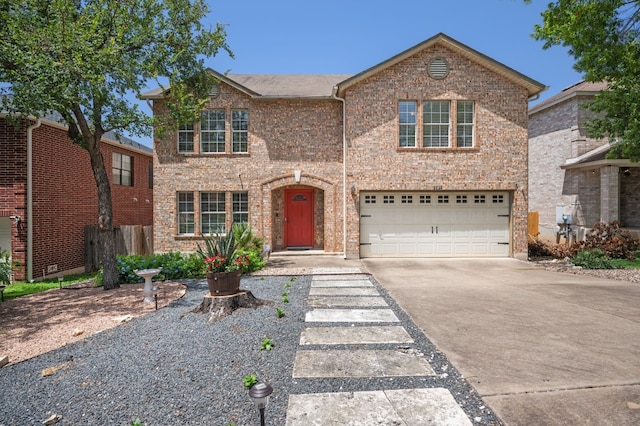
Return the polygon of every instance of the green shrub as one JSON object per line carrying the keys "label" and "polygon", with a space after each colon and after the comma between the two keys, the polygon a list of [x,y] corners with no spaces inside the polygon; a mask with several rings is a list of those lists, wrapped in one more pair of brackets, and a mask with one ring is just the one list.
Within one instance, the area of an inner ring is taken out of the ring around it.
{"label": "green shrub", "polygon": [[12,268],[10,257],[8,251],[0,249],[0,285],[7,285],[11,284]]}
{"label": "green shrub", "polygon": [[615,267],[610,258],[605,252],[599,249],[580,250],[571,260],[574,265],[582,267],[586,269],[614,269]]}
{"label": "green shrub", "polygon": [[144,279],[135,274],[135,270],[146,269],[161,269],[160,273],[153,278],[159,280],[166,280],[190,278],[200,278],[205,276],[205,263],[201,256],[196,253],[187,254],[183,254],[179,252],[167,252],[169,253],[155,254],[151,256],[131,255],[117,255],[117,261],[120,283],[136,283],[143,282]]}

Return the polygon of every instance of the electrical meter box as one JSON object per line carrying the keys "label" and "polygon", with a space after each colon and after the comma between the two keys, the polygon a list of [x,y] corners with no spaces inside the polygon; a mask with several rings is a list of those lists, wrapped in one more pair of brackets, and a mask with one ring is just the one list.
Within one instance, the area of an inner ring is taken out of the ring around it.
{"label": "electrical meter box", "polygon": [[557,205],[556,208],[556,223],[559,224],[572,224],[572,218],[571,214],[568,214],[564,213],[564,205]]}

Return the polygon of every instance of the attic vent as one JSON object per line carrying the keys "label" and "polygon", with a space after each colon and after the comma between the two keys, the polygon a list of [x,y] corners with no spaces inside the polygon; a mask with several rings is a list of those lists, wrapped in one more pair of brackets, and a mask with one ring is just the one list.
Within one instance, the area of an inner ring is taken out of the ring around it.
{"label": "attic vent", "polygon": [[445,59],[441,58],[435,58],[430,61],[428,69],[429,74],[432,78],[437,79],[443,79],[448,75],[449,71],[449,66]]}
{"label": "attic vent", "polygon": [[216,98],[219,96],[220,92],[220,86],[219,84],[215,84],[212,88],[210,93],[210,97],[212,98]]}

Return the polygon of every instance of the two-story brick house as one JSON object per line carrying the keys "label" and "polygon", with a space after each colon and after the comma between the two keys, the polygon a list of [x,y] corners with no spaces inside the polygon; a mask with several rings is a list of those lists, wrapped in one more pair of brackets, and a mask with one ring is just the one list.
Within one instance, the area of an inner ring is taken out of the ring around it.
{"label": "two-story brick house", "polygon": [[[309,248],[341,253],[346,257],[527,256],[527,101],[546,87],[441,33],[395,56],[356,75],[222,75],[211,70],[219,79],[199,123],[185,124],[164,139],[154,141],[154,243],[157,251],[192,250],[205,234],[227,231],[232,221],[248,221],[273,250]],[[144,95],[153,102],[154,114],[163,114],[165,93],[159,88]]]}
{"label": "two-story brick house", "polygon": [[[9,251],[13,260],[20,265],[14,269],[14,280],[37,279],[46,276],[85,271],[85,226],[98,224],[98,203],[97,190],[87,151],[72,142],[67,133],[67,128],[56,121],[54,117],[28,120],[17,128],[0,113],[0,248]],[[114,225],[153,225],[152,149],[126,139],[121,141],[106,137],[102,139],[101,148],[107,170],[111,179],[111,187]]]}
{"label": "two-story brick house", "polygon": [[529,109],[529,209],[539,215],[539,237],[548,240],[556,240],[557,232],[566,229],[561,215],[567,216],[576,239],[582,239],[595,223],[619,221],[637,235],[640,228],[640,165],[625,159],[607,159],[606,156],[612,147],[608,138],[596,139],[589,136],[586,123],[594,117],[594,113],[584,106],[608,86],[604,83],[592,83],[580,81]]}

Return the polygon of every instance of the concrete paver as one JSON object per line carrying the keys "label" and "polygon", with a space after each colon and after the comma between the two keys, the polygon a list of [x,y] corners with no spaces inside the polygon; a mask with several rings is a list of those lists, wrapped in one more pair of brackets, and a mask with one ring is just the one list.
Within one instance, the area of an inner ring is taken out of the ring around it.
{"label": "concrete paver", "polygon": [[311,286],[313,288],[332,287],[330,288],[339,287],[374,287],[370,280],[366,279],[362,279],[340,280],[336,279],[334,280],[313,280]]}
{"label": "concrete paver", "polygon": [[411,343],[414,341],[402,326],[362,326],[356,327],[344,326],[342,327],[314,327],[303,330],[300,340],[300,345],[331,345],[350,344],[354,345],[369,344],[404,344]]}
{"label": "concrete paver", "polygon": [[330,287],[314,287],[310,289],[309,296],[379,296],[378,290],[374,287],[342,287],[338,288]]}
{"label": "concrete paver", "polygon": [[388,390],[384,391],[350,392],[293,395],[289,396],[289,408],[287,414],[286,426],[331,425],[340,426],[345,425],[360,426],[383,425],[409,425],[422,426],[435,425],[468,426],[472,424],[447,389],[438,388],[428,389]]}
{"label": "concrete paver", "polygon": [[294,361],[293,372],[293,378],[346,377],[356,378],[361,377],[387,377],[410,376],[431,376],[435,374],[432,368],[424,358],[414,353],[395,350],[298,350]]}
{"label": "concrete paver", "polygon": [[367,297],[349,296],[308,296],[308,305],[316,308],[323,307],[331,308],[334,307],[352,307],[356,308],[367,307],[387,307],[388,305],[382,297],[377,297],[371,296]]}
{"label": "concrete paver", "polygon": [[352,323],[391,322],[400,322],[391,309],[315,309],[306,313],[305,322],[348,322]]}

